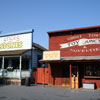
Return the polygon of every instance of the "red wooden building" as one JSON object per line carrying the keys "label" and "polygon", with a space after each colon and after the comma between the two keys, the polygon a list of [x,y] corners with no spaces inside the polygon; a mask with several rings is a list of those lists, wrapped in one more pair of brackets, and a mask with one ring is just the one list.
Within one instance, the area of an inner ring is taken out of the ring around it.
{"label": "red wooden building", "polygon": [[49,69],[48,72],[49,75],[48,80],[48,84],[51,85],[58,85],[69,86],[72,88],[78,88],[83,87],[84,83],[90,83],[88,84],[94,83],[98,89],[99,87],[100,89],[100,26],[95,26],[91,27],[88,27],[72,29],[65,30],[55,31],[48,32],[49,38],[49,51],[60,51],[60,59],[56,60],[50,59],[51,60],[45,59],[41,60],[41,62],[48,63],[49,67],[47,68]]}

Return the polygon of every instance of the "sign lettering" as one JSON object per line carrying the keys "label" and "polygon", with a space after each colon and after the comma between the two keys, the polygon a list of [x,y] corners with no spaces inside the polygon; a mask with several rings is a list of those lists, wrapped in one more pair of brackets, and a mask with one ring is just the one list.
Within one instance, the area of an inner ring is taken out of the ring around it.
{"label": "sign lettering", "polygon": [[0,37],[0,51],[4,51],[17,50],[30,49],[32,48],[32,36],[31,38],[32,34],[33,33],[24,33],[26,34],[22,34],[12,35],[4,37]]}
{"label": "sign lettering", "polygon": [[60,51],[44,51],[43,54],[43,60],[60,60]]}
{"label": "sign lettering", "polygon": [[78,45],[79,46],[87,45],[94,44],[100,44],[100,39],[80,39],[72,42],[61,44],[60,43],[61,48],[66,48]]}

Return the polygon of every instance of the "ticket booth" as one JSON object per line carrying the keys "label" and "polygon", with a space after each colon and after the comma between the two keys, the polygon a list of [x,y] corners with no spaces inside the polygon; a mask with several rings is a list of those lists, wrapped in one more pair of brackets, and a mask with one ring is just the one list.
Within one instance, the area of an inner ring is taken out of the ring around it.
{"label": "ticket booth", "polygon": [[76,66],[72,66],[72,70],[71,81],[71,88],[73,88],[78,89],[79,87],[79,74],[78,67]]}

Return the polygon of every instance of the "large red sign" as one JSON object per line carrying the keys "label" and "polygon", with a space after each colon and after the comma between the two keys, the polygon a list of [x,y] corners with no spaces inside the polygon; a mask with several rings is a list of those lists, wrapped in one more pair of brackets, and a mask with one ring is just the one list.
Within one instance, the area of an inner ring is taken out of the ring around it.
{"label": "large red sign", "polygon": [[94,32],[96,33],[86,33],[82,34],[81,32],[81,34],[67,35],[55,36],[50,38],[50,50],[60,50],[61,52],[61,56],[93,56],[100,55],[100,33]]}

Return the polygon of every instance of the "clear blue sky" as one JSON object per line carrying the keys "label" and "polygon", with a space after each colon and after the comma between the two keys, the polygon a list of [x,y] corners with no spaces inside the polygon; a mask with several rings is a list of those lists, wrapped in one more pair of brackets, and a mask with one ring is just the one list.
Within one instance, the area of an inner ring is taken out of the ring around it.
{"label": "clear blue sky", "polygon": [[75,28],[91,26],[100,25],[100,0],[0,0],[0,30],[3,30],[2,35],[9,33],[21,31],[25,30],[34,29],[34,42],[35,42],[45,47],[46,48],[48,48],[48,37],[47,32],[50,31],[58,30]]}

